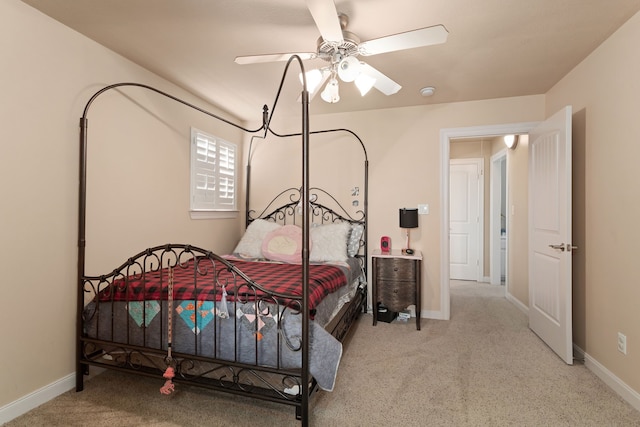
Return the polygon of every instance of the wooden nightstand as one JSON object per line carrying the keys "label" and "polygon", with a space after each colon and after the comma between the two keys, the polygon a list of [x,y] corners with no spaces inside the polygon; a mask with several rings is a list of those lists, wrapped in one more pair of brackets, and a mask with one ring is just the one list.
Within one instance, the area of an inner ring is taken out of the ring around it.
{"label": "wooden nightstand", "polygon": [[410,305],[415,305],[416,311],[416,326],[420,331],[421,271],[422,254],[419,250],[410,255],[404,254],[399,250],[393,250],[389,253],[383,253],[379,250],[374,250],[372,254],[372,281],[373,325],[377,325],[378,313],[378,302],[382,304],[392,311],[400,312]]}

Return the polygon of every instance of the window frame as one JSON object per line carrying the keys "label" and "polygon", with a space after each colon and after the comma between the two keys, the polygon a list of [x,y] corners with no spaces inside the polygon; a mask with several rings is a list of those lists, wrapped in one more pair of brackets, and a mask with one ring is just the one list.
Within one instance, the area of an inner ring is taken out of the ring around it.
{"label": "window frame", "polygon": [[[238,210],[238,166],[238,145],[191,126],[190,139],[190,184],[189,207],[191,219],[230,218],[237,218]],[[202,174],[208,175],[212,182],[213,188],[208,190],[202,188]],[[231,203],[223,203],[229,198],[228,193],[229,187],[225,185],[222,191],[219,182],[231,180]],[[211,150],[214,154],[204,153],[207,162],[198,159],[204,155],[198,147],[202,148],[202,141],[210,145],[205,148]],[[207,195],[206,191],[213,191],[213,200],[203,200],[212,197]],[[220,166],[224,158],[226,165]],[[213,166],[208,167],[202,163],[208,163]],[[228,157],[232,157],[230,162]],[[232,167],[228,167],[231,162]]]}

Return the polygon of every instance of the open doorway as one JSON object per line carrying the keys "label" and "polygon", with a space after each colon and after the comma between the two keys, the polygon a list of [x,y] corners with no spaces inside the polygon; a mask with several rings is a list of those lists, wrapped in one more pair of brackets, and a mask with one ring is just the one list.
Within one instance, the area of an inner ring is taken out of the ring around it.
{"label": "open doorway", "polygon": [[462,280],[479,282],[483,281],[485,252],[485,208],[484,196],[485,180],[484,167],[485,159],[481,157],[470,157],[458,156],[461,147],[468,153],[480,155],[476,149],[468,149],[477,145],[474,141],[452,141],[451,147],[452,151],[450,162],[450,229],[449,233],[450,251],[450,279],[455,280]]}
{"label": "open doorway", "polygon": [[[483,126],[479,127],[446,129],[441,130],[440,136],[441,148],[441,181],[442,185],[441,192],[441,279],[440,287],[441,318],[447,321],[450,317],[450,243],[449,237],[450,227],[450,158],[452,141],[464,139],[485,139],[502,137],[508,134],[526,135],[537,123],[515,123],[515,124]],[[511,212],[507,212],[506,221]],[[487,229],[486,236],[491,236]],[[486,267],[486,271],[490,271],[490,267]],[[491,254],[491,248],[486,252]],[[508,204],[505,209],[509,211]],[[520,149],[526,150],[526,146]],[[486,281],[490,280],[487,275]],[[507,253],[505,258],[509,258]]]}
{"label": "open doorway", "polygon": [[506,280],[507,226],[507,150],[502,136],[485,136],[476,138],[451,139],[450,144],[449,206],[450,280],[468,280],[489,283],[496,285],[504,285]]}

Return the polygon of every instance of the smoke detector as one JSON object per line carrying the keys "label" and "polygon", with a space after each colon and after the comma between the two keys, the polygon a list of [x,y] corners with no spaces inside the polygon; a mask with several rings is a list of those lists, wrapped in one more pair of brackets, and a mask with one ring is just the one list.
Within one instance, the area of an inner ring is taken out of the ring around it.
{"label": "smoke detector", "polygon": [[435,92],[435,88],[430,86],[429,86],[421,89],[420,90],[420,94],[424,97],[428,97],[432,96]]}

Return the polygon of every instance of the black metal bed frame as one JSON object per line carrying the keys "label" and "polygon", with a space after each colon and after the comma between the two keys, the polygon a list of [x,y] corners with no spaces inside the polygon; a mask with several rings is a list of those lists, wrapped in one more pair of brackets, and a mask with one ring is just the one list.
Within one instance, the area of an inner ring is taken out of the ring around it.
{"label": "black metal bed frame", "polygon": [[[247,293],[261,292],[261,298],[278,303],[282,297],[297,301],[297,311],[308,314],[308,286],[304,285],[302,296],[296,300],[290,296],[262,292],[260,285],[254,282],[228,260],[204,249],[184,244],[168,244],[147,249],[130,258],[109,274],[91,277],[85,273],[88,112],[91,105],[100,94],[112,89],[132,86],[150,90],[225,123],[249,133],[265,132],[280,137],[300,137],[302,144],[302,185],[298,188],[290,188],[277,195],[259,215],[249,208],[251,172],[251,151],[248,157],[246,181],[246,225],[258,218],[281,222],[301,220],[302,234],[302,254],[301,273],[303,285],[308,283],[310,246],[309,228],[314,221],[322,223],[341,221],[362,224],[364,228],[359,257],[365,280],[353,299],[326,328],[333,335],[342,341],[361,311],[366,311],[367,291],[366,285],[367,253],[368,160],[364,145],[358,136],[348,129],[335,129],[310,132],[306,80],[303,80],[301,133],[280,135],[272,130],[267,105],[263,109],[263,124],[259,129],[250,130],[169,94],[149,86],[136,83],[119,83],[107,86],[94,94],[87,103],[80,121],[80,141],[77,302],[76,391],[82,391],[89,366],[96,366],[160,378],[166,364],[166,349],[149,347],[88,337],[84,328],[86,295],[96,293],[133,272],[140,275],[168,265],[180,269],[185,259],[196,257],[207,261],[212,269],[232,271],[233,277],[247,281]],[[174,354],[178,363],[175,381],[217,390],[295,406],[297,418],[306,426],[309,419],[309,397],[317,387],[309,372],[309,316],[302,316],[301,369],[281,369],[226,360],[218,360],[191,354]],[[345,131],[354,136],[361,146],[364,154],[364,205],[357,218],[350,216],[337,200],[323,190],[309,186],[309,134]],[[277,376],[283,386],[297,385],[300,392],[294,396],[272,387],[265,376]],[[290,63],[298,61],[304,77],[304,68],[300,59],[295,55],[288,61],[271,111],[274,112]],[[332,205],[328,206],[318,202],[318,195],[327,196]],[[277,200],[283,197],[288,198],[282,205]]]}

